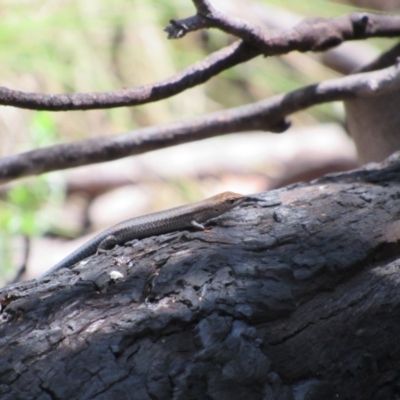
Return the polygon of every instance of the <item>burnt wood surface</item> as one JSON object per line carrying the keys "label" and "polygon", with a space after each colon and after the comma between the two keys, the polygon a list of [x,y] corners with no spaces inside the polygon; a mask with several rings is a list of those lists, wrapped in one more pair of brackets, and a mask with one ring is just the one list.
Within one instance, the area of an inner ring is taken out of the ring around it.
{"label": "burnt wood surface", "polygon": [[[150,238],[120,246],[108,253],[92,257],[72,270],[64,270],[43,282],[29,281],[7,286],[0,290],[1,311],[0,330],[0,399],[7,399],[272,399],[282,400],[325,399],[400,399],[400,246],[400,156],[396,155],[383,163],[258,195],[238,208],[212,221],[209,232],[182,231]],[[123,276],[114,280],[111,271],[119,271]]]}

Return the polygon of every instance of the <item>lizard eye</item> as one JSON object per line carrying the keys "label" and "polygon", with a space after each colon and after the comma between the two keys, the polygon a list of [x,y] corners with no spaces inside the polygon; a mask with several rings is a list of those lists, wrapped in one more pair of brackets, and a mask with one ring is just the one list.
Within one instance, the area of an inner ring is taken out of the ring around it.
{"label": "lizard eye", "polygon": [[235,203],[235,199],[233,198],[229,198],[228,201],[229,204],[234,204]]}

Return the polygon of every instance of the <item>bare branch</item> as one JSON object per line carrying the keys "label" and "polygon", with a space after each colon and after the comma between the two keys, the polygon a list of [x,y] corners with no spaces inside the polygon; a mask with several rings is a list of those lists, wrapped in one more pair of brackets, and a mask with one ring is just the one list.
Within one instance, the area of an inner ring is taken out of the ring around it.
{"label": "bare branch", "polygon": [[393,36],[400,35],[400,17],[368,13],[355,13],[335,19],[319,19],[305,20],[294,28],[272,34],[268,31],[253,26],[245,22],[227,16],[214,9],[207,1],[194,0],[198,12],[195,16],[177,21],[172,19],[170,27],[165,28],[170,37],[183,37],[187,32],[208,27],[215,27],[242,38],[244,42],[238,41],[229,46],[214,53],[172,77],[155,84],[101,93],[83,93],[50,95],[37,93],[28,93],[9,89],[5,87],[0,87],[0,105],[12,106],[26,109],[56,111],[101,109],[139,105],[157,101],[173,96],[187,89],[203,83],[223,71],[253,58],[262,53],[266,55],[274,55],[287,53],[294,50],[305,51],[311,50],[320,51],[336,45],[345,40],[358,39],[376,36]]}
{"label": "bare branch", "polygon": [[268,56],[285,54],[295,50],[303,52],[310,51],[321,51],[326,50],[348,40],[358,40],[373,37],[392,37],[400,35],[400,17],[396,16],[365,12],[355,12],[348,15],[332,19],[316,18],[306,19],[293,28],[277,32],[272,32],[261,27],[252,25],[237,18],[232,17],[217,10],[207,0],[193,0],[197,11],[197,15],[181,20],[174,20],[172,24],[165,28],[169,38],[178,38],[183,36],[188,32],[206,28],[216,28],[233,35],[258,48],[261,53]]}
{"label": "bare branch", "polygon": [[352,72],[367,72],[382,69],[387,67],[393,65],[400,56],[400,43],[397,43],[392,47],[387,50],[374,60],[368,64],[364,65],[356,71]]}
{"label": "bare branch", "polygon": [[290,114],[317,104],[339,100],[347,100],[359,97],[375,96],[400,90],[400,68],[398,64],[382,70],[352,75],[327,81],[299,89],[285,95],[280,95],[252,104],[218,112],[186,121],[160,126],[141,129],[117,136],[100,137],[70,144],[63,144],[6,157],[0,159],[0,182],[27,176],[51,171],[118,159],[180,144],[204,139],[220,135],[251,130],[278,131],[284,130],[288,125],[285,119]]}
{"label": "bare branch", "polygon": [[5,87],[0,87],[0,105],[12,106],[26,109],[56,111],[82,110],[99,109],[132,106],[158,101],[172,96],[192,87],[203,83],[223,71],[257,56],[259,52],[252,47],[240,41],[237,41],[231,45],[213,53],[204,59],[187,68],[177,75],[153,85],[146,85],[130,89],[122,89],[110,92],[98,93],[82,93],[51,95],[35,93],[28,93],[9,89]]}

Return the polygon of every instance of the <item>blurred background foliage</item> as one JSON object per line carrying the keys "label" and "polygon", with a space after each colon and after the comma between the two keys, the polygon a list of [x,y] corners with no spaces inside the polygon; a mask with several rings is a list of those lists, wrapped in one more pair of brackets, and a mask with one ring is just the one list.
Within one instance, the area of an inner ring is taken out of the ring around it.
{"label": "blurred background foliage", "polygon": [[[178,19],[192,14],[194,10],[191,0],[4,0],[0,6],[0,85],[22,91],[48,93],[105,91],[153,83],[169,77],[214,51],[231,43],[233,39],[215,30],[193,33],[179,40],[168,40],[163,29],[171,18]],[[308,84],[337,76],[336,72],[301,54],[292,54],[274,59],[259,57],[222,74],[203,85],[189,90],[170,99],[138,107],[80,112],[38,112],[0,106],[0,156],[5,156],[53,144],[103,135],[117,134],[140,127],[161,124],[255,101]],[[2,188],[0,195],[0,273],[3,283],[10,268],[17,261],[12,260],[13,246],[21,246],[10,239],[14,234],[41,235],[51,230],[53,216],[51,209],[63,203],[65,185],[62,174],[52,173],[39,177],[20,181]],[[269,3],[304,16],[337,17],[354,9],[347,4],[320,0],[301,2],[295,0],[255,0],[251,3]],[[331,105],[324,105],[297,114],[293,119],[295,124],[309,124],[339,118],[338,110]],[[213,4],[224,6],[225,1],[215,0]],[[248,0],[237,3],[246,9]]]}

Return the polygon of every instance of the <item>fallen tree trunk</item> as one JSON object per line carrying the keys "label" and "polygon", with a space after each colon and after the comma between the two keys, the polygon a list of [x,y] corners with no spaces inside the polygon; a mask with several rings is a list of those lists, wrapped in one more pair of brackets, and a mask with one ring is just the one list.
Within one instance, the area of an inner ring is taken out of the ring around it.
{"label": "fallen tree trunk", "polygon": [[33,281],[16,284],[1,289],[2,318],[0,328],[0,399],[109,399],[114,398],[147,399],[392,399],[399,395],[400,347],[398,336],[400,329],[399,251],[400,229],[400,158],[398,154],[381,164],[258,195],[240,207],[214,220],[211,232],[181,232],[162,235],[119,247],[105,255],[94,256],[84,265],[80,264],[71,271],[63,271],[43,283]]}

